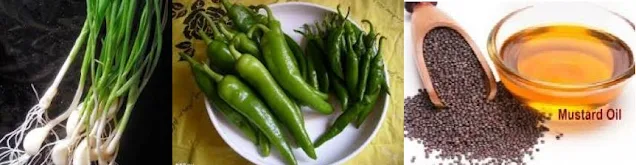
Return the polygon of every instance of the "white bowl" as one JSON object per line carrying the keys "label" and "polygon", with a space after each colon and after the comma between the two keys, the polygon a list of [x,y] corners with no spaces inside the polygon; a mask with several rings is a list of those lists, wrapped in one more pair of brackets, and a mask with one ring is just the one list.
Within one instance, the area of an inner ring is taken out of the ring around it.
{"label": "white bowl", "polygon": [[[308,157],[301,148],[293,146],[293,152],[299,164],[315,164],[319,165],[332,164],[340,164],[345,162],[359,153],[371,141],[378,131],[389,107],[387,94],[380,96],[378,101],[375,106],[373,111],[364,122],[358,130],[351,123],[338,135],[316,149],[317,159],[314,160]],[[226,143],[244,158],[256,164],[276,165],[285,163],[277,150],[272,145],[270,157],[261,157],[258,152],[256,146],[250,141],[234,126],[227,121],[220,112],[214,110],[206,99],[206,107],[211,120],[217,131]],[[331,9],[313,4],[307,3],[290,2],[269,5],[274,15],[282,24],[283,31],[298,42],[302,40],[302,36],[292,30],[300,29],[304,23],[312,24],[323,19],[324,15],[329,12],[335,12],[335,9]],[[322,115],[314,112],[308,107],[303,107],[306,129],[312,141],[315,141],[319,136],[325,132],[332,123],[341,113],[340,105],[330,95],[330,101],[334,107],[334,113],[330,115]],[[342,12],[346,12],[346,6],[341,6]],[[384,73],[388,75],[386,68]],[[288,141],[293,140],[287,137]]]}

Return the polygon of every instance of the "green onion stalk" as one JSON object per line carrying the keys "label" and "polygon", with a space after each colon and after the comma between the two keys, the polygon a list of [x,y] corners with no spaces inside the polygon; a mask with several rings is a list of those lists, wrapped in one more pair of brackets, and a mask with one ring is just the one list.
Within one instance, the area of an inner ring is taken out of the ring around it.
{"label": "green onion stalk", "polygon": [[[40,163],[62,165],[71,163],[76,164],[112,164],[116,158],[119,142],[123,134],[131,114],[142,91],[149,81],[157,65],[162,47],[162,34],[167,18],[167,4],[161,0],[130,1],[126,0],[87,0],[86,20],[80,33],[70,53],[55,79],[40,101],[28,112],[25,121],[15,130],[0,139],[0,144],[7,145],[0,147],[0,165],[9,164],[27,164]],[[57,91],[58,86],[79,52],[84,47],[84,53],[81,63],[80,77],[76,92],[67,110],[52,120],[43,117]],[[58,134],[61,129],[53,129],[65,120],[65,135],[62,139]],[[56,139],[50,142],[43,142],[48,138]]]}

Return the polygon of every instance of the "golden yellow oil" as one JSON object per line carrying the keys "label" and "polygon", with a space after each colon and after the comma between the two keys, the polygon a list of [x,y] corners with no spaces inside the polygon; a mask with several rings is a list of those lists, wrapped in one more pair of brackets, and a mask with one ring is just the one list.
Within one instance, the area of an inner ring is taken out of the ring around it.
{"label": "golden yellow oil", "polygon": [[540,85],[518,83],[509,76],[501,76],[503,82],[509,90],[528,105],[535,109],[556,116],[558,109],[579,110],[593,110],[606,104],[615,98],[620,92],[619,88],[610,88],[594,92],[559,92],[558,86],[581,86],[602,83],[619,76],[633,65],[633,58],[630,49],[619,38],[608,33],[576,25],[554,25],[529,28],[516,33],[507,39],[502,46],[500,54],[504,64],[525,79],[537,82],[544,82],[556,85],[558,89],[547,89]]}

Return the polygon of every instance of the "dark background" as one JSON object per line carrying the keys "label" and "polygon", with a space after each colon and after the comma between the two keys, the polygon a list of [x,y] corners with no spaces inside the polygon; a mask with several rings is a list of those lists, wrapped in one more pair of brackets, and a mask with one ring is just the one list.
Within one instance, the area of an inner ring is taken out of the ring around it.
{"label": "dark background", "polygon": [[[0,0],[0,135],[6,134],[23,121],[27,110],[37,103],[37,98],[31,86],[33,85],[41,97],[52,82],[78,36],[85,18],[85,0]],[[122,165],[133,164],[171,164],[171,61],[171,26],[169,21],[164,30],[164,45],[159,63],[149,83],[138,100],[121,141],[117,162]],[[52,117],[64,110],[70,103],[75,91],[79,77],[79,69],[81,62],[82,51],[65,77],[49,110]]]}

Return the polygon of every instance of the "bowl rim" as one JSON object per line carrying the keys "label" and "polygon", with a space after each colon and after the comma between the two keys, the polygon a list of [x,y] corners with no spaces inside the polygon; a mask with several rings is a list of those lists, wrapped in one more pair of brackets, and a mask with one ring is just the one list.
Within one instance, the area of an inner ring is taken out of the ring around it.
{"label": "bowl rim", "polygon": [[[635,63],[633,62],[626,70],[610,79],[588,84],[562,84],[532,79],[521,75],[516,71],[512,70],[509,66],[504,64],[501,58],[499,50],[496,48],[500,45],[496,45],[498,32],[504,24],[510,19],[520,13],[529,9],[554,4],[547,4],[544,3],[527,6],[519,9],[517,9],[506,15],[497,22],[490,32],[487,42],[487,51],[493,63],[498,70],[500,70],[499,77],[511,77],[508,79],[514,79],[516,84],[520,82],[526,84],[554,90],[569,91],[587,91],[604,89],[615,86],[624,82],[630,78],[635,74]],[[632,30],[636,30],[634,23],[625,17],[615,12],[603,7],[589,3],[585,3],[592,7],[598,8],[615,16],[625,21],[630,26]],[[634,60],[633,54],[630,50],[630,60]]]}
{"label": "bowl rim", "polygon": [[[375,124],[372,132],[370,136],[366,137],[365,141],[356,149],[354,151],[334,162],[330,162],[329,164],[341,164],[345,162],[358,155],[375,137],[381,128],[385,118],[386,118],[386,114],[389,109],[390,95],[385,93],[379,98],[384,98],[384,102],[385,103],[381,104],[382,108],[382,112],[380,115],[380,119]],[[263,164],[266,162],[263,162],[257,158],[253,158],[246,153],[242,152],[242,150],[238,150],[233,142],[227,136],[225,132],[223,132],[216,128],[220,126],[220,122],[214,114],[213,115],[212,109],[213,109],[207,98],[208,97],[204,97],[205,107],[211,121],[216,130],[223,140],[237,153],[242,157],[253,163],[258,164]],[[289,7],[298,5],[302,6],[306,6],[318,8],[327,11],[337,13],[335,9],[330,8],[316,4],[304,2],[285,2],[281,3],[276,3],[267,5],[271,8],[278,7]],[[390,85],[390,76],[385,76],[385,81]],[[362,27],[354,21],[351,22],[360,29]],[[384,70],[385,75],[389,75],[387,67],[385,67]],[[380,106],[377,102],[375,106]],[[347,19],[351,20],[351,16]]]}

